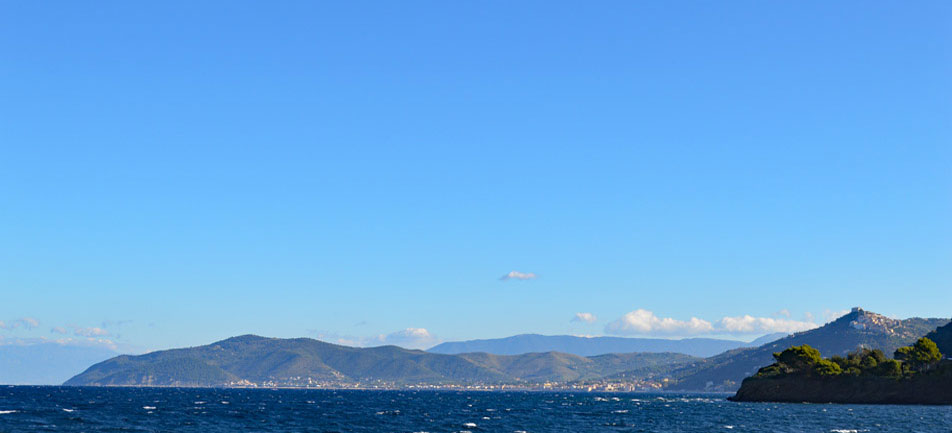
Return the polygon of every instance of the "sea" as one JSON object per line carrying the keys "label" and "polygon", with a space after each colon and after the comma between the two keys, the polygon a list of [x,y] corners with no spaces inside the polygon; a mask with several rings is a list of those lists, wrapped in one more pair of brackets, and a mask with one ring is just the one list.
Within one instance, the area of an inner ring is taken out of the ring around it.
{"label": "sea", "polygon": [[0,386],[0,432],[383,432],[527,432],[821,432],[825,433],[892,432],[952,432],[952,406],[850,405],[818,404],[740,403],[726,401],[726,394],[684,394],[547,392],[366,391],[356,390],[131,388]]}

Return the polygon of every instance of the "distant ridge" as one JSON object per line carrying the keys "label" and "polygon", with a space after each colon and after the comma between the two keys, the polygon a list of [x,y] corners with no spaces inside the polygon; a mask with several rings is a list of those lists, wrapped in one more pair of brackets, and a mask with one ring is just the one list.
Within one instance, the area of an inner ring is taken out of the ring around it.
{"label": "distant ridge", "polygon": [[952,323],[947,324],[947,325],[940,327],[926,335],[926,337],[934,341],[945,358],[952,359]]}
{"label": "distant ridge", "polygon": [[583,337],[563,335],[549,336],[534,334],[523,334],[504,338],[472,340],[457,342],[445,342],[427,350],[432,353],[454,354],[482,352],[500,355],[516,355],[528,353],[553,351],[583,356],[594,356],[612,353],[662,353],[666,352],[681,353],[698,357],[708,357],[730,350],[749,346],[753,344],[759,345],[758,341],[766,337],[768,343],[787,334],[772,334],[750,343],[740,341],[706,338],[691,338],[679,340],[643,338],[607,337]]}
{"label": "distant ridge", "polygon": [[283,339],[247,335],[231,338],[204,346],[160,351],[138,356],[119,356],[97,364],[67,381],[63,385],[102,386],[334,386],[357,383],[416,384],[468,384],[479,383],[510,384],[596,379],[626,371],[640,371],[652,375],[660,366],[665,369],[701,360],[687,355],[672,353],[631,353],[585,357],[557,352],[533,353],[515,356],[502,356],[484,353],[453,355],[437,354],[391,346],[360,348],[337,345],[307,338]]}
{"label": "distant ridge", "polygon": [[786,337],[791,334],[787,333],[780,332],[766,335],[758,338],[752,341],[745,346],[750,347],[758,347],[768,343],[770,343],[780,339]]}
{"label": "distant ridge", "polygon": [[678,379],[676,383],[668,388],[675,390],[703,390],[736,391],[744,378],[753,374],[760,368],[773,363],[772,354],[796,345],[807,344],[819,350],[823,356],[842,355],[861,347],[883,350],[889,356],[899,347],[908,345],[938,327],[949,323],[949,319],[936,319],[913,318],[902,320],[892,319],[857,307],[847,314],[819,328],[794,334],[755,348],[736,349],[710,358],[697,365],[673,371],[672,375]]}

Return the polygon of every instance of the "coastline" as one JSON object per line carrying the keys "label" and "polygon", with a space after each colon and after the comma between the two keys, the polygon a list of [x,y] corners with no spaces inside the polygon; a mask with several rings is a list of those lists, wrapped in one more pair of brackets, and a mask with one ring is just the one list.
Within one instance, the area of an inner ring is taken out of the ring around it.
{"label": "coastline", "polygon": [[812,377],[747,378],[734,396],[728,397],[728,401],[741,402],[844,404],[903,405],[952,405],[952,378],[939,376],[926,376],[913,378],[897,379],[858,376],[860,377],[836,377],[832,378]]}

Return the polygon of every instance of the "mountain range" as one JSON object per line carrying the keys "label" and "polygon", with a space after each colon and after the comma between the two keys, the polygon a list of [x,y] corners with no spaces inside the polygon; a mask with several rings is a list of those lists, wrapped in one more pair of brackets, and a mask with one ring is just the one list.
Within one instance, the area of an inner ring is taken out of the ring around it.
{"label": "mountain range", "polygon": [[651,367],[681,365],[701,360],[688,355],[673,353],[641,353],[611,354],[589,357],[553,352],[505,356],[483,353],[452,355],[437,354],[391,346],[360,348],[337,345],[307,338],[283,339],[245,335],[198,347],[160,351],[138,356],[123,355],[92,366],[84,372],[66,381],[66,385],[226,386],[257,384],[296,386],[373,382],[398,384],[499,383],[536,383],[548,381],[573,381],[598,378],[626,371],[643,371],[650,375]]}
{"label": "mountain range", "polygon": [[788,335],[784,333],[768,334],[750,343],[741,341],[705,338],[691,338],[678,340],[643,338],[603,337],[584,337],[563,335],[549,336],[534,334],[523,334],[505,338],[474,340],[455,342],[445,342],[427,350],[432,353],[455,354],[482,352],[500,355],[517,355],[526,353],[554,351],[582,356],[594,356],[612,353],[650,352],[654,353],[673,352],[699,357],[709,357],[730,350],[745,347],[755,347]]}
{"label": "mountain range", "polygon": [[[282,339],[249,335],[231,338],[204,346],[160,351],[138,356],[119,356],[94,365],[65,383],[71,385],[236,386],[261,385],[272,386],[338,386],[357,383],[397,386],[409,384],[538,384],[544,382],[577,383],[581,381],[625,382],[648,379],[674,390],[700,390],[723,391],[736,390],[744,377],[773,362],[773,354],[795,345],[809,344],[826,356],[841,355],[861,347],[881,349],[890,356],[896,348],[907,345],[930,332],[940,341],[947,341],[952,329],[948,320],[915,318],[899,320],[855,308],[851,312],[819,328],[778,338],[768,335],[758,347],[739,347],[705,358],[670,352],[652,353],[648,352],[616,353],[585,356],[551,350],[510,355],[476,352],[446,354],[404,349],[394,346],[363,348],[343,346],[306,338]],[[538,345],[522,346],[524,351],[559,343],[572,350],[598,350],[598,344],[615,341],[561,336],[550,337],[530,335],[478,342],[495,350],[515,350],[513,343],[528,341]],[[462,342],[430,349],[452,351],[476,342]],[[590,340],[595,340],[595,346],[584,346]]]}

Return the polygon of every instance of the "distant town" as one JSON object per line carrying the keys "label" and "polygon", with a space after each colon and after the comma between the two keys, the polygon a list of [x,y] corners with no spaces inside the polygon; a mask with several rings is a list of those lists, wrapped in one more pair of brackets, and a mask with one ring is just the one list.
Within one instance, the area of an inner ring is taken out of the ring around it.
{"label": "distant town", "polygon": [[575,382],[558,382],[552,381],[537,383],[470,383],[466,384],[450,383],[421,383],[413,384],[379,381],[350,382],[346,381],[327,381],[317,380],[307,377],[291,377],[286,380],[254,382],[246,380],[235,381],[228,383],[226,387],[244,388],[338,389],[369,390],[448,390],[471,391],[565,391],[588,392],[636,392],[661,391],[668,383],[669,379],[612,381],[602,380]]}

